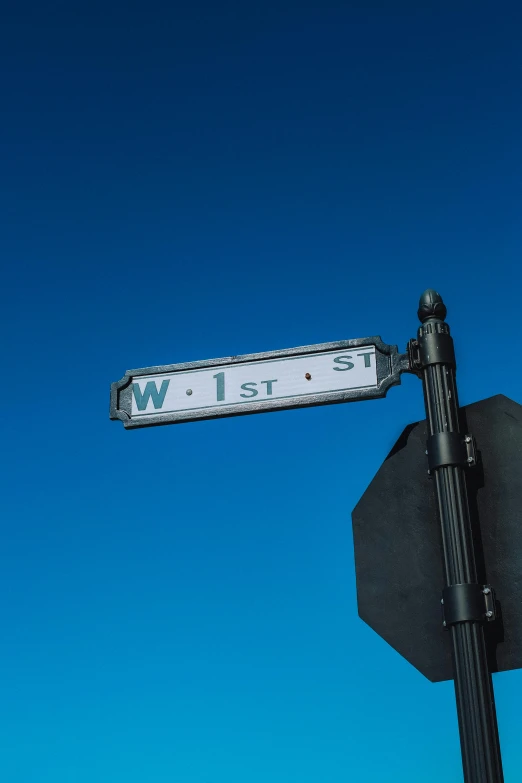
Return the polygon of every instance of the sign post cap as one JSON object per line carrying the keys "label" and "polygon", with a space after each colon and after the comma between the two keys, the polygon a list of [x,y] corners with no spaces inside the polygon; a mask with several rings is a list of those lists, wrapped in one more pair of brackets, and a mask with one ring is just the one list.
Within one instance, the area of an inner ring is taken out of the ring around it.
{"label": "sign post cap", "polygon": [[418,312],[418,316],[421,323],[425,323],[428,320],[434,318],[443,321],[445,320],[447,313],[447,309],[440,294],[433,289],[426,289],[420,297]]}

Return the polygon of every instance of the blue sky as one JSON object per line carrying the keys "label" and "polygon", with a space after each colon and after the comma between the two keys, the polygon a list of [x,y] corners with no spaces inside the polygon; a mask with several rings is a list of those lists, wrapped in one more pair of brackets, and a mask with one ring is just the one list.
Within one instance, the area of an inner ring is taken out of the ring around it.
{"label": "blue sky", "polygon": [[[357,618],[350,512],[405,425],[424,416],[420,382],[409,376],[383,400],[134,431],[108,419],[109,385],[128,369],[374,335],[403,348],[417,329],[416,306],[422,289],[435,286],[445,298],[458,353],[460,396],[464,404],[501,392],[520,402],[519,330],[522,153],[520,5],[488,3],[196,3],[39,3],[3,9],[0,35],[2,171],[0,181],[4,398],[0,582],[2,698],[0,772],[6,783],[428,783],[461,781],[460,755],[452,683],[431,685]],[[522,777],[520,724],[521,672],[494,675],[506,782]]]}

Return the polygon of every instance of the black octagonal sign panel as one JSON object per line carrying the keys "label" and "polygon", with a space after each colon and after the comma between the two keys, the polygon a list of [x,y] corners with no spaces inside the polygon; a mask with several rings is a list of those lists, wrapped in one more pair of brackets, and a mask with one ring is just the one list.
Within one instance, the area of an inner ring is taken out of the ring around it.
{"label": "black octagonal sign panel", "polygon": [[[406,428],[352,513],[359,616],[431,681],[452,679],[449,633],[443,631],[440,599],[444,584],[440,527],[435,501],[433,484],[427,474],[426,439],[426,421],[421,421]],[[478,554],[479,582],[494,586],[502,619],[485,626],[491,671],[502,671],[522,667],[522,406],[501,394],[461,408],[461,433],[472,433],[476,438],[481,464],[467,473],[468,491]]]}

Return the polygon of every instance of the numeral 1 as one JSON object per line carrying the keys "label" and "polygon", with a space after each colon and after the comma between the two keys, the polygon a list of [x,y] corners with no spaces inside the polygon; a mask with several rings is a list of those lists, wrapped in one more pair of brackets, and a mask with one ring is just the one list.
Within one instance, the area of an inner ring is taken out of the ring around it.
{"label": "numeral 1", "polygon": [[225,372],[220,372],[212,377],[216,379],[217,391],[217,401],[219,402],[225,400]]}

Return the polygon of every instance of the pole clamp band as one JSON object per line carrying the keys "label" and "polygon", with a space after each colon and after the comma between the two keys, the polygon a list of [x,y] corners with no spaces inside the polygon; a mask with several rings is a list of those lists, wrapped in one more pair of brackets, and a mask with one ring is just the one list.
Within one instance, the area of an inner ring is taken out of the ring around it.
{"label": "pole clamp band", "polygon": [[496,619],[495,600],[495,594],[491,586],[474,583],[453,584],[445,587],[442,594],[443,626],[447,627],[464,622],[490,622]]}
{"label": "pole clamp band", "polygon": [[430,333],[419,335],[419,360],[422,367],[437,364],[447,364],[454,368],[456,367],[455,353],[453,340],[449,333],[435,331]]}
{"label": "pole clamp band", "polygon": [[430,472],[440,467],[458,465],[462,465],[466,460],[466,454],[463,439],[459,432],[439,432],[429,436],[427,443],[427,450],[429,470]]}
{"label": "pole clamp band", "polygon": [[430,475],[438,468],[458,465],[470,467],[476,466],[477,458],[477,452],[474,438],[470,435],[463,436],[457,432],[448,432],[446,431],[433,434],[427,440],[428,471]]}

